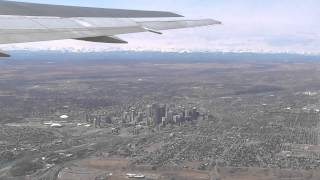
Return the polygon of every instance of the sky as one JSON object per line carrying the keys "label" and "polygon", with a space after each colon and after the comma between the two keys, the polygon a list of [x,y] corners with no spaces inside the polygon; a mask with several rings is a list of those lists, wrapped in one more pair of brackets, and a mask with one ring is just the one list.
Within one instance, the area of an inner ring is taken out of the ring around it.
{"label": "sky", "polygon": [[122,50],[149,51],[202,51],[225,52],[268,52],[275,53],[282,52],[289,53],[320,54],[320,22],[318,19],[320,16],[320,0],[209,0],[163,0],[159,1],[143,0],[101,0],[97,1],[79,0],[25,0],[29,2],[99,7],[150,10],[162,10],[175,12],[183,15],[190,19],[203,18],[211,18],[224,22],[221,26],[204,27],[189,29],[166,31],[161,36],[150,33],[124,35],[118,36],[130,42],[128,45],[91,43],[72,40],[21,44],[15,45],[1,45],[0,48],[9,50],[18,49],[31,49],[36,50],[43,49],[60,50],[83,51],[99,51]]}

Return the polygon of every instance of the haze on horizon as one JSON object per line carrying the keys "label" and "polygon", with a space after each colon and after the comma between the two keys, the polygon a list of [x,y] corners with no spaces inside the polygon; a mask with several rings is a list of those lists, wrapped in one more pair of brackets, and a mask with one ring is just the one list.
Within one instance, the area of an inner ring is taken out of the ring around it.
{"label": "haze on horizon", "polygon": [[129,45],[121,45],[103,44],[82,42],[70,40],[22,44],[6,45],[0,47],[7,50],[25,49],[32,50],[59,50],[84,51],[136,50],[171,51],[205,51],[250,52],[279,52],[320,54],[320,49],[318,48],[320,44],[320,23],[316,20],[320,15],[320,1],[314,0],[308,0],[304,1],[296,0],[271,0],[267,1],[257,0],[244,0],[242,1],[230,0],[221,1],[217,0],[204,0],[200,2],[195,0],[177,0],[173,2],[169,0],[155,1],[151,3],[147,0],[120,0],[116,1],[106,0],[97,1],[71,0],[25,0],[28,2],[86,6],[112,8],[134,9],[157,10],[165,10],[179,13],[191,19],[207,17],[219,20],[223,22],[223,26],[205,27],[192,29],[169,31],[164,31],[164,35],[160,36],[149,33],[123,35],[120,37],[129,41]]}

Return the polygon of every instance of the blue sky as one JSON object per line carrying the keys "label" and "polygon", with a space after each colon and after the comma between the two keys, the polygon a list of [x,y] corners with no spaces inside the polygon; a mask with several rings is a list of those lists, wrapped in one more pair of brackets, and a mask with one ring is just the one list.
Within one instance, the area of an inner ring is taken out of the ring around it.
{"label": "blue sky", "polygon": [[[121,36],[131,43],[128,45],[108,45],[80,43],[71,41],[47,43],[46,47],[52,49],[61,47],[76,48],[88,50],[93,49],[106,49],[159,50],[218,51],[282,52],[303,53],[316,53],[320,54],[320,22],[318,19],[320,16],[320,0],[212,0],[163,0],[159,1],[145,0],[101,0],[97,1],[79,0],[25,0],[29,2],[74,5],[98,7],[136,9],[173,11],[184,15],[189,18],[211,18],[219,20],[223,22],[224,26],[208,27],[182,30],[168,31],[162,36],[156,36],[152,34],[138,34]],[[29,48],[41,45],[35,43],[24,45]],[[20,45],[13,47],[18,48],[24,47]]]}

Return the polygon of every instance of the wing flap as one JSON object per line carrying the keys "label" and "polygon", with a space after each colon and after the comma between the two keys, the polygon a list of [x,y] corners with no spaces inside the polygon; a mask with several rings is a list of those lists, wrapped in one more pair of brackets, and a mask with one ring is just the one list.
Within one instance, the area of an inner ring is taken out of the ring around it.
{"label": "wing flap", "polygon": [[117,37],[113,36],[98,36],[96,37],[90,37],[82,38],[78,38],[75,40],[87,41],[91,42],[106,43],[112,43],[123,44],[127,44],[128,42],[121,39]]}

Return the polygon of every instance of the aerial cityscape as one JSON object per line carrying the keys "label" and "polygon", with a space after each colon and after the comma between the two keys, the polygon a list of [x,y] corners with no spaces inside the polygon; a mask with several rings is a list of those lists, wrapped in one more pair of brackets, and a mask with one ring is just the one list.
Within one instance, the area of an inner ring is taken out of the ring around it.
{"label": "aerial cityscape", "polygon": [[141,0],[94,1],[76,0],[0,0],[0,180],[125,180],[129,179],[158,180],[320,180],[320,35],[319,12],[320,0],[270,0],[266,1],[246,0],[237,1],[233,0],[163,0],[159,1]]}
{"label": "aerial cityscape", "polygon": [[[320,65],[316,60],[317,56],[283,55],[269,55],[274,61],[263,61],[265,55],[243,54],[221,54],[182,54],[175,56],[169,53],[118,52],[104,56],[101,54],[79,55],[73,53],[54,56],[49,52],[47,56],[39,54],[20,60],[2,61],[0,67],[0,114],[1,118],[0,133],[0,179],[7,180],[23,179],[28,180],[54,180],[153,179],[265,179],[269,180],[284,179],[319,179],[320,153],[319,139],[320,105],[319,73]],[[192,61],[197,57],[203,57],[198,61]],[[154,60],[149,60],[151,53]],[[130,60],[122,57],[128,56]]]}

